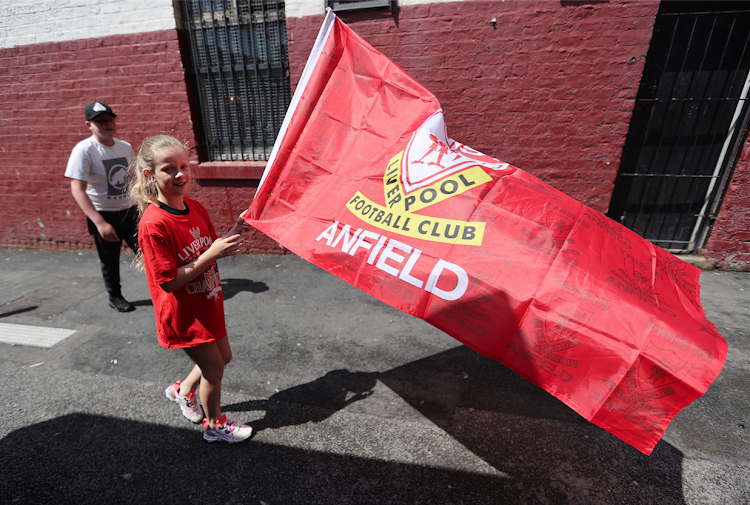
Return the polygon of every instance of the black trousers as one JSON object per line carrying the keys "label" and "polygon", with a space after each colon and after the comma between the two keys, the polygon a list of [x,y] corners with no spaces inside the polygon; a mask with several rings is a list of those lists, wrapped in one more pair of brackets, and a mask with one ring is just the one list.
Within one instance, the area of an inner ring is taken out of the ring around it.
{"label": "black trousers", "polygon": [[87,217],[88,230],[94,240],[98,254],[105,287],[110,296],[122,297],[121,292],[119,263],[121,244],[123,240],[127,243],[131,250],[135,253],[139,251],[137,234],[138,230],[138,208],[134,206],[128,209],[120,211],[103,211],[99,212],[106,222],[113,226],[120,240],[116,242],[106,241],[100,235],[94,223]]}

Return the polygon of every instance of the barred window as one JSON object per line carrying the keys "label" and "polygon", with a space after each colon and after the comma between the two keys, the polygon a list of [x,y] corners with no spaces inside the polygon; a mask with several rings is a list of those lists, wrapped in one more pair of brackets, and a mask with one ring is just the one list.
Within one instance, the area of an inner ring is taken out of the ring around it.
{"label": "barred window", "polygon": [[325,0],[325,6],[330,8],[335,11],[360,10],[381,7],[389,7],[394,11],[396,4],[395,0]]}
{"label": "barred window", "polygon": [[187,33],[190,53],[188,73],[195,78],[203,132],[203,138],[198,140],[199,146],[208,160],[268,160],[291,98],[284,0],[182,0],[183,27]]}

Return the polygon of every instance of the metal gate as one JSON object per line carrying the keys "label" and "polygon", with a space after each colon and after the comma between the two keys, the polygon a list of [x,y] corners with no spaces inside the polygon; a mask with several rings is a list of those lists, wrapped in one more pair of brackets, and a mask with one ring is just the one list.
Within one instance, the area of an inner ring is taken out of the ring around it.
{"label": "metal gate", "polygon": [[674,252],[692,252],[704,246],[747,133],[750,81],[750,2],[662,2],[655,23],[654,30],[616,182],[608,215],[655,244]]}
{"label": "metal gate", "polygon": [[181,0],[183,25],[187,33],[191,59],[187,73],[194,75],[204,136],[199,142],[209,160],[267,160],[291,99],[284,0]]}

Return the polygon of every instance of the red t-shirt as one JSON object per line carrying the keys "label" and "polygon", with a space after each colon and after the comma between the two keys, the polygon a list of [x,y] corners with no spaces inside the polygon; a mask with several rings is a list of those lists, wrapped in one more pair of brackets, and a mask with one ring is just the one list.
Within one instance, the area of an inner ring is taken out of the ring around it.
{"label": "red t-shirt", "polygon": [[209,248],[213,242],[218,237],[204,206],[195,200],[184,198],[189,211],[184,215],[175,214],[173,209],[165,209],[153,204],[149,206],[141,218],[139,226],[139,244],[143,254],[149,289],[155,311],[157,331],[160,345],[167,348],[194,347],[201,344],[220,340],[226,336],[222,289],[216,261],[191,282],[171,293],[164,291],[160,285],[177,278],[178,268],[194,260]]}

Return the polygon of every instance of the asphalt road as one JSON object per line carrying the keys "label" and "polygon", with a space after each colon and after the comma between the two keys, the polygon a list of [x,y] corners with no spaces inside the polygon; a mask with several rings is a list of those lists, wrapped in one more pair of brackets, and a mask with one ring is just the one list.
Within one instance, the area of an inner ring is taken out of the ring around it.
{"label": "asphalt road", "polygon": [[178,407],[164,398],[164,388],[190,371],[191,363],[182,351],[161,349],[155,336],[153,311],[144,276],[127,266],[133,255],[123,256],[123,293],[138,309],[133,313],[117,313],[108,306],[94,251],[40,251],[0,249],[0,333],[7,324],[76,329],[76,333],[51,348],[0,344],[0,400],[5,412],[0,421],[0,504],[93,503],[99,504],[206,503],[229,504],[750,504],[750,275],[744,273],[702,272],[702,299],[706,314],[730,343],[725,368],[706,394],[679,413],[650,457],[586,421],[555,398],[495,362],[481,356],[426,323],[387,306],[295,256],[245,256],[220,261],[229,335],[235,357],[225,373],[222,407],[237,420],[254,425],[256,436],[241,445],[207,444],[201,438],[202,429],[181,417]]}

